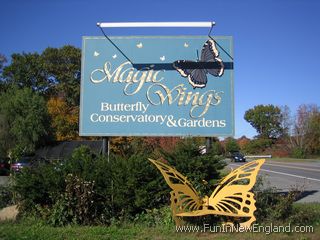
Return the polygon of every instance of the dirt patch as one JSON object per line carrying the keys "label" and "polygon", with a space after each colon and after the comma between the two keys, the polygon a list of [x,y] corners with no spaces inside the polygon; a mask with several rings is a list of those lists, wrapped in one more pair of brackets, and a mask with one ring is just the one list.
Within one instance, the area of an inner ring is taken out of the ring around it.
{"label": "dirt patch", "polygon": [[14,206],[11,206],[4,208],[0,210],[0,221],[9,220],[15,220],[18,213],[17,205],[12,205]]}

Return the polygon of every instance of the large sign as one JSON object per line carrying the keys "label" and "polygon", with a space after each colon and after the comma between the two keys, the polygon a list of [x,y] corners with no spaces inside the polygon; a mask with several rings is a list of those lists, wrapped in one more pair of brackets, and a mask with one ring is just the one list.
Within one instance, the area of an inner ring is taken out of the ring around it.
{"label": "large sign", "polygon": [[131,37],[111,37],[110,41],[104,37],[83,37],[80,124],[80,136],[230,136],[234,135],[233,83],[232,44],[232,37],[217,37],[213,39],[206,36],[191,36],[147,37],[141,36]]}

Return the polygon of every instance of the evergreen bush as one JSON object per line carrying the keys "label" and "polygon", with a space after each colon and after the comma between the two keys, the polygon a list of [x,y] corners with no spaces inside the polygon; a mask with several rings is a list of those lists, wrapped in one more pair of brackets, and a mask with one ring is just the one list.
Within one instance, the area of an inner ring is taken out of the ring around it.
{"label": "evergreen bush", "polygon": [[[117,155],[112,153],[109,159],[102,156],[96,156],[86,147],[81,147],[75,150],[71,158],[64,161],[47,164],[40,164],[36,166],[24,169],[14,176],[15,180],[14,190],[17,195],[21,212],[25,214],[39,217],[53,225],[59,226],[69,224],[109,224],[113,221],[119,221],[134,220],[138,215],[143,216],[151,211],[169,205],[170,191],[161,174],[147,159],[153,157],[154,148],[138,138],[126,149],[126,154]],[[220,176],[219,170],[225,167],[221,157],[214,153],[203,155],[199,153],[198,145],[190,139],[184,139],[170,153],[161,151],[163,158],[167,160],[169,165],[173,166],[190,180],[201,195],[211,193],[213,185]]]}

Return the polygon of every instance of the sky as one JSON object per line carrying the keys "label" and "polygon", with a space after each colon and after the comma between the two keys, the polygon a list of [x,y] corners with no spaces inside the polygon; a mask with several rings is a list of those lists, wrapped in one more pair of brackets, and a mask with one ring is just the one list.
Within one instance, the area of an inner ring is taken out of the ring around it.
{"label": "sky", "polygon": [[[273,104],[279,106],[288,105],[293,115],[300,104],[320,104],[320,79],[318,70],[320,69],[320,26],[320,0],[229,0],[180,0],[176,1],[170,0],[153,1],[149,0],[67,0],[0,0],[1,11],[0,18],[1,25],[0,52],[10,60],[10,55],[14,53],[31,52],[41,52],[48,47],[61,47],[68,44],[81,48],[82,36],[102,36],[101,32],[96,26],[96,22],[166,21],[215,21],[216,25],[212,31],[212,36],[233,36],[234,52],[235,125],[235,137],[247,136],[252,137],[258,133],[243,119],[245,111],[259,104]],[[209,29],[201,28],[139,28],[127,29],[106,29],[107,35],[206,35]]]}

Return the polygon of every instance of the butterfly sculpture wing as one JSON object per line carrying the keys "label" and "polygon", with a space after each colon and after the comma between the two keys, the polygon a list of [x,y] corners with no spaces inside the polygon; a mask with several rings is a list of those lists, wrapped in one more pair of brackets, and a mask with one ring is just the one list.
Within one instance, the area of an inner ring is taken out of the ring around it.
{"label": "butterfly sculpture wing", "polygon": [[167,183],[173,191],[171,193],[171,208],[177,224],[177,217],[186,217],[207,215],[210,214],[221,215],[238,218],[245,218],[250,220],[240,223],[241,226],[248,227],[255,221],[254,212],[256,210],[255,203],[254,194],[250,192],[256,181],[257,174],[265,160],[261,159],[250,162],[234,170],[221,180],[209,198],[200,199],[197,193],[190,183],[185,177],[173,168],[162,162],[149,159],[160,171],[164,177]]}
{"label": "butterfly sculpture wing", "polygon": [[183,77],[188,78],[189,83],[194,87],[192,88],[203,88],[206,86],[207,82],[206,70],[204,69],[189,69],[185,67],[183,67],[189,63],[187,62],[192,62],[194,61],[182,60],[178,60],[173,63],[173,66]]}
{"label": "butterfly sculpture wing", "polygon": [[250,192],[256,181],[257,174],[265,160],[263,159],[250,162],[236,169],[229,174],[221,180],[219,184],[209,198],[209,204],[208,208],[219,212],[219,215],[223,215],[239,217],[244,217],[251,218],[246,222],[241,223],[242,226],[250,226],[256,219],[254,216],[254,212],[256,209],[255,204],[254,193]]}
{"label": "butterfly sculpture wing", "polygon": [[221,215],[239,218],[249,218],[249,220],[245,222],[239,224],[243,226],[248,227],[257,219],[254,216],[254,211],[256,210],[255,203],[254,194],[250,191],[255,183],[258,172],[265,160],[261,159],[246,164],[234,170],[221,180],[219,184],[215,189],[201,210],[191,212],[179,213],[176,215],[181,217],[190,216],[200,216],[210,214]]}
{"label": "butterfly sculpture wing", "polygon": [[189,212],[199,210],[202,206],[202,202],[196,191],[186,177],[185,177],[175,169],[160,161],[149,159],[161,172],[166,182],[172,190],[171,193],[171,208],[175,217],[178,213],[185,212]]}

